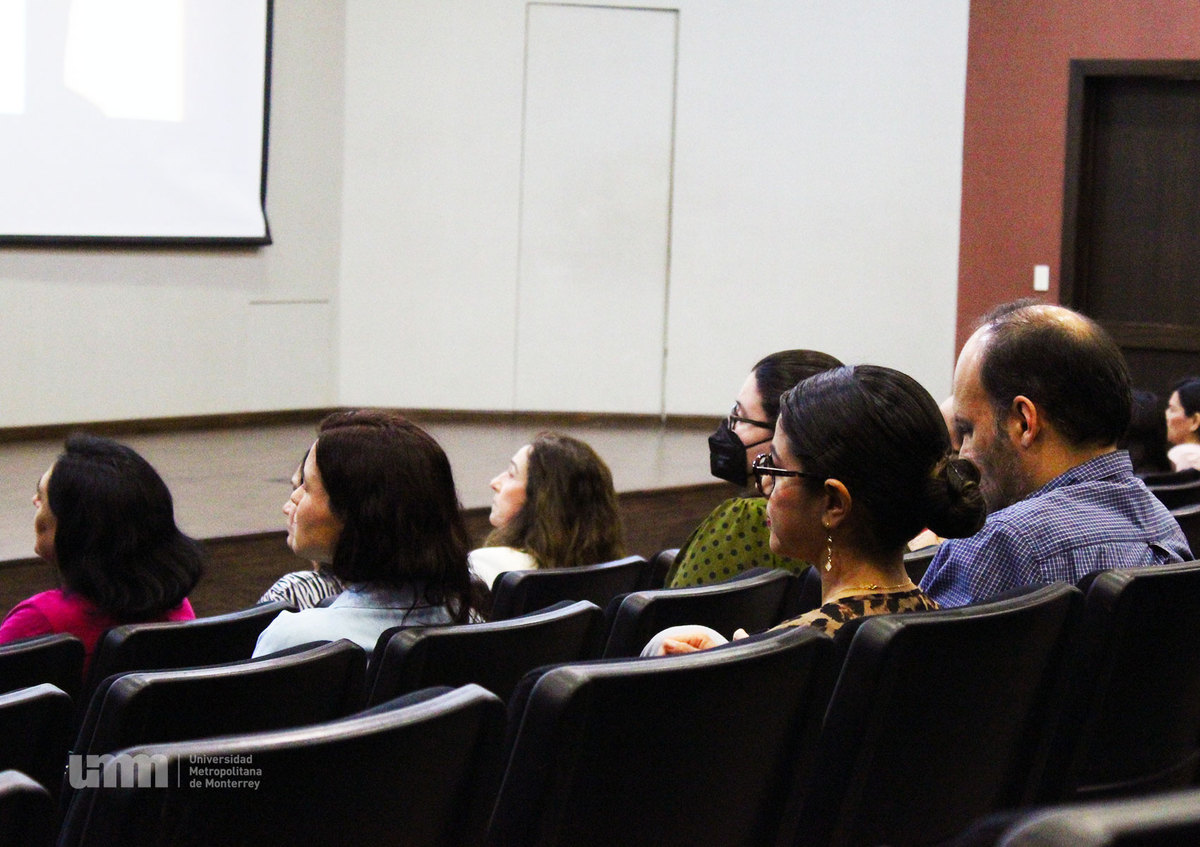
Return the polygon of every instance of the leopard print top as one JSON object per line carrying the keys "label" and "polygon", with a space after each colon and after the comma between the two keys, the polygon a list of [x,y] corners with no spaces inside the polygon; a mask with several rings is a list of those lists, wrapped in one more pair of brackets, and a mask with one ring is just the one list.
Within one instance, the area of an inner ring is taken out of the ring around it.
{"label": "leopard print top", "polygon": [[843,597],[824,604],[818,608],[784,622],[773,628],[777,630],[786,627],[809,626],[831,635],[847,621],[859,617],[906,612],[935,610],[940,607],[918,587],[906,591],[873,593]]}

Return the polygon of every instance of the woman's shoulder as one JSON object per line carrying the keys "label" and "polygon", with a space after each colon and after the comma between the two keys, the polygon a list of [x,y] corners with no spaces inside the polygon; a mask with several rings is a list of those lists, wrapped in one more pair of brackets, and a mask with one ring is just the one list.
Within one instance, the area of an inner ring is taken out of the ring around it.
{"label": "woman's shoulder", "polygon": [[1179,471],[1194,468],[1200,469],[1200,443],[1187,442],[1173,446],[1168,452],[1168,458],[1171,462],[1175,471]]}
{"label": "woman's shoulder", "polygon": [[537,562],[530,554],[512,547],[482,547],[471,551],[468,560],[471,571],[491,588],[499,575],[504,572],[537,569]]}
{"label": "woman's shoulder", "polygon": [[508,570],[523,569],[530,569],[536,567],[536,560],[528,553],[513,547],[501,546],[477,548],[469,552],[469,561],[473,566],[477,563],[501,563],[512,566]]}
{"label": "woman's shoulder", "polygon": [[761,497],[735,497],[718,504],[701,522],[692,533],[692,538],[699,538],[708,535],[719,535],[723,537],[738,532],[749,532],[767,534],[767,528],[765,522],[766,500]]}
{"label": "woman's shoulder", "polygon": [[759,496],[737,496],[724,501],[717,505],[709,514],[706,520],[735,519],[760,519],[765,515],[766,507],[766,499]]}

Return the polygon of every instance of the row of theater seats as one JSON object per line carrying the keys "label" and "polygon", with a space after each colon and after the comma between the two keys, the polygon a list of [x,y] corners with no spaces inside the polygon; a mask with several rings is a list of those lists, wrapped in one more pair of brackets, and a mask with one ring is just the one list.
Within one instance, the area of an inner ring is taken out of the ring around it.
{"label": "row of theater seats", "polygon": [[1147,475],[1143,479],[1149,489],[1170,509],[1175,509],[1200,504],[1200,469],[1186,469],[1179,471]]}
{"label": "row of theater seats", "polygon": [[[346,641],[315,645],[211,668],[133,672],[100,681],[83,711],[58,687],[45,683],[0,695],[0,769],[18,770],[1,778],[0,844],[293,844],[795,844],[800,845],[1032,843],[1009,840],[1033,808],[1091,798],[1125,797],[1190,786],[1200,759],[1200,562],[1103,573],[1084,584],[1034,587],[961,609],[861,619],[846,625],[833,640],[804,629],[752,638],[704,653],[672,658],[573,660],[530,654],[523,669],[507,667],[529,630],[543,646],[576,640],[575,648],[593,656],[604,617],[597,604],[581,600],[495,623],[387,632],[371,655]],[[219,620],[144,626],[113,635],[190,632],[194,657]],[[0,681],[17,680],[11,668],[30,658],[31,642],[0,647]],[[131,765],[141,755],[143,787],[106,787]],[[649,594],[711,597],[729,586],[630,594],[615,607]],[[753,574],[736,582],[779,587],[788,576]],[[64,753],[73,736],[76,772],[62,779]],[[153,636],[142,635],[140,659],[154,661]],[[127,752],[88,767],[87,754]],[[251,610],[232,616],[240,625],[263,612]],[[210,778],[256,783],[217,787]]]}

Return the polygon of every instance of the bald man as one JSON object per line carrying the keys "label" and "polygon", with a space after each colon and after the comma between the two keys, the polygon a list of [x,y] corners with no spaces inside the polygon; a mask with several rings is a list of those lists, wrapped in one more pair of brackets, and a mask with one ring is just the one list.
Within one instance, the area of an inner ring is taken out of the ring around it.
{"label": "bald man", "polygon": [[1035,583],[1074,582],[1094,571],[1191,560],[1191,551],[1176,521],[1135,475],[1127,453],[1115,448],[1132,415],[1130,380],[1123,354],[1108,334],[1090,319],[1064,307],[1042,304],[1009,305],[986,316],[961,351],[954,375],[954,426],[961,440],[960,454],[980,467],[982,489],[991,513],[984,527],[974,537],[945,541],[921,581],[921,588],[943,607],[962,606],[1011,588]]}

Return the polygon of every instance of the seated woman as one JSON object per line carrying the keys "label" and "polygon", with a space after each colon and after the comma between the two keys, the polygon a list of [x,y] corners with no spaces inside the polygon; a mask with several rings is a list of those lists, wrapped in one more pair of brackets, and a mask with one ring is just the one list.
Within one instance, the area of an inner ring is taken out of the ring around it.
{"label": "seated woman", "polygon": [[[915,380],[891,368],[864,366],[840,368],[811,377],[783,395],[779,422],[770,451],[757,458],[752,470],[765,497],[772,551],[815,562],[821,576],[822,606],[776,627],[809,626],[831,633],[848,620],[868,615],[933,609],[937,606],[906,576],[903,558],[907,541],[925,526],[943,537],[964,537],[978,531],[987,516],[976,466],[952,454],[947,431],[935,401]],[[656,639],[657,654],[700,650],[725,641],[702,627]]]}
{"label": "seated woman", "polygon": [[69,633],[82,640],[85,650],[85,670],[104,630],[124,623],[194,619],[195,615],[187,597],[202,575],[204,556],[198,543],[183,534],[175,524],[172,495],[155,469],[131,448],[105,438],[77,434],[66,441],[65,450],[39,480],[34,500],[35,554],[56,567],[62,587],[37,594],[17,604],[0,625],[0,643],[44,634]]}
{"label": "seated woman", "polygon": [[1174,386],[1166,411],[1167,437],[1171,445],[1167,455],[1175,472],[1191,469],[1200,469],[1200,377],[1193,377],[1181,381]]}
{"label": "seated woman", "polygon": [[[817,351],[799,349],[776,352],[763,358],[754,366],[737,395],[731,412],[709,439],[711,473],[716,477],[743,487],[748,486],[750,466],[756,455],[764,451],[774,432],[779,411],[779,398],[782,393],[808,377],[843,364],[834,357]],[[721,503],[700,523],[680,548],[665,578],[665,586],[672,588],[709,584],[726,580],[743,571],[759,567],[782,568],[798,574],[808,568],[808,563],[774,553],[768,546],[769,533],[764,518],[766,504],[762,497],[750,493],[737,496]]]}
{"label": "seated woman", "polygon": [[579,440],[552,432],[543,432],[514,454],[508,468],[490,482],[494,494],[489,520],[494,529],[481,547],[470,553],[471,570],[491,588],[498,574],[508,571],[592,565],[625,556],[623,528],[610,469],[589,445]]}
{"label": "seated woman", "polygon": [[[345,587],[340,580],[327,570],[322,569],[320,563],[314,562],[311,569],[291,572],[280,577],[258,600],[259,604],[282,600],[293,606],[298,610],[315,607],[341,593]],[[293,494],[303,482],[303,470],[307,452],[305,458],[293,473],[291,480]],[[283,512],[290,522],[295,506],[293,499],[289,497],[283,507]]]}
{"label": "seated woman", "polygon": [[1168,456],[1167,428],[1164,419],[1164,405],[1158,395],[1149,391],[1134,389],[1132,393],[1132,415],[1130,425],[1116,446],[1128,452],[1135,474],[1142,477],[1171,472],[1172,466]]}
{"label": "seated woman", "polygon": [[429,434],[397,413],[378,410],[337,412],[324,419],[304,464],[303,480],[291,496],[287,543],[297,556],[320,563],[347,586],[329,606],[282,613],[260,634],[254,653],[255,657],[307,642],[345,638],[371,650],[382,630],[399,625],[424,625],[468,622],[478,605],[467,562],[468,540],[449,462],[440,446]]}

